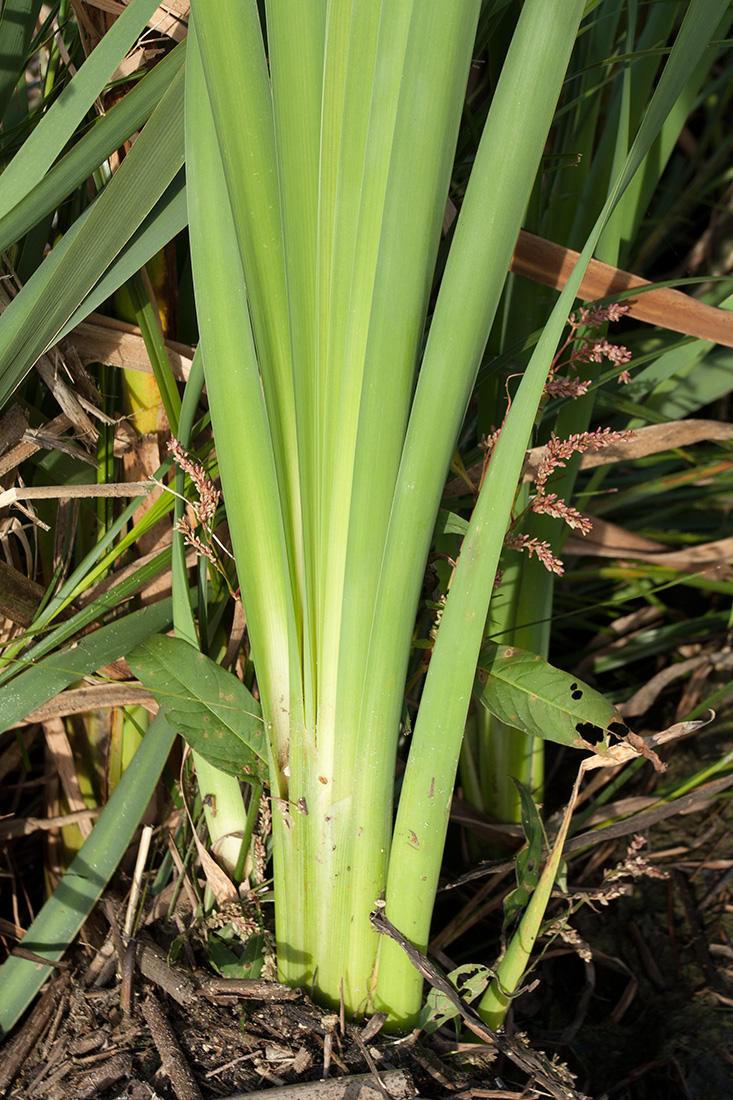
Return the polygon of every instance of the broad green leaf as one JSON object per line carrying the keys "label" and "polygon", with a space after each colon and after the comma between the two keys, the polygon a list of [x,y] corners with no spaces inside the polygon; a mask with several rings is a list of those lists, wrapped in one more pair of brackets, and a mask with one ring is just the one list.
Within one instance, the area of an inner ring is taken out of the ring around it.
{"label": "broad green leaf", "polygon": [[535,654],[510,646],[485,643],[481,650],[473,692],[487,710],[508,725],[540,738],[595,752],[603,752],[610,738],[619,736],[625,729],[622,718],[608,700],[570,674],[554,667]]}
{"label": "broad green leaf", "polygon": [[[241,950],[241,933],[232,929],[231,925],[209,935],[207,947],[208,960],[222,977],[241,979],[256,979],[261,977],[265,961],[266,940],[263,933],[252,934],[246,942],[243,950]],[[240,955],[225,944],[230,943],[241,951]]]}
{"label": "broad green leaf", "polygon": [[260,705],[236,676],[227,671],[182,639],[158,635],[145,642],[128,655],[128,662],[133,672],[161,703],[165,703],[168,721],[189,743],[195,751],[216,767],[228,773],[242,777],[259,770],[266,761],[266,745]]}
{"label": "broad green leaf", "polygon": [[[477,964],[463,964],[448,974],[448,979],[460,997],[469,1004],[485,991],[493,974],[487,967]],[[448,1021],[458,1016],[458,1010],[446,994],[432,988],[428,995],[426,1003],[420,1015],[418,1027],[426,1034],[431,1034]]]}
{"label": "broad green leaf", "polygon": [[[73,861],[57,889],[44,905],[24,936],[23,947],[54,962],[61,958],[94,907],[130,843],[158,781],[175,736],[161,710],[151,725],[87,840]],[[53,971],[54,967],[11,955],[0,969],[0,1041],[10,1031]]]}

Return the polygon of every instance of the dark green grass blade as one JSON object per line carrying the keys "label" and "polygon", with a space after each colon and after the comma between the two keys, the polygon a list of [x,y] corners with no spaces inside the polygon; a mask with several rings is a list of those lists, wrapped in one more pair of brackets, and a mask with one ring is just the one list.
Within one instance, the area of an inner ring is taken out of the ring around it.
{"label": "dark green grass blade", "polygon": [[95,169],[147,121],[185,60],[185,41],[158,64],[121,100],[95,124],[57,164],[52,167],[45,177],[0,220],[0,251],[18,240],[45,216],[53,211],[62,199],[83,183]]}
{"label": "dark green grass blade", "polygon": [[[55,892],[43,907],[23,938],[23,947],[53,962],[61,959],[101,895],[129,844],[156,785],[175,737],[161,709],[110,798],[91,834],[75,858]],[[52,967],[11,955],[0,969],[0,1041],[7,1034],[54,971]]]}
{"label": "dark green grass blade", "polygon": [[42,4],[42,0],[5,0],[0,17],[0,40],[2,47],[0,54],[0,119],[3,119],[14,90],[22,75],[27,60],[36,23]]}
{"label": "dark green grass blade", "polygon": [[6,401],[40,354],[54,343],[59,331],[96,283],[111,261],[128,242],[174,178],[183,164],[183,73],[179,71],[156,110],[113,179],[84,219],[82,226],[67,246],[65,238],[55,251],[55,264],[44,263],[0,318],[0,405]]}
{"label": "dark green grass blade", "polygon": [[115,70],[137,38],[157,7],[156,0],[132,0],[63,92],[54,106],[41,121],[0,177],[0,214],[4,215],[33,187],[40,181],[72,136]]}
{"label": "dark green grass blade", "polygon": [[72,648],[54,654],[29,668],[3,689],[0,699],[0,731],[4,731],[79,678],[118,659],[153,634],[162,632],[169,628],[172,620],[172,605],[170,599],[166,599],[104,627],[82,639]]}

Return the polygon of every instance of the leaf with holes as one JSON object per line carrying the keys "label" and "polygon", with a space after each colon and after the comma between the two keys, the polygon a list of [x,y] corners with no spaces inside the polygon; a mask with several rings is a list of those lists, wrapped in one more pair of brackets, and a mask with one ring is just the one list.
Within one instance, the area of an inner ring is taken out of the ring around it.
{"label": "leaf with holes", "polygon": [[510,646],[485,643],[481,651],[473,692],[486,709],[507,725],[540,738],[605,755],[613,742],[625,737],[627,730],[620,715],[607,699],[572,675],[554,667],[535,654]]}
{"label": "leaf with holes", "polygon": [[183,640],[154,634],[150,639],[133,650],[127,659],[133,672],[160,703],[165,703],[168,723],[208,762],[226,772],[241,777],[263,773],[266,757],[266,745],[260,705],[237,678]]}

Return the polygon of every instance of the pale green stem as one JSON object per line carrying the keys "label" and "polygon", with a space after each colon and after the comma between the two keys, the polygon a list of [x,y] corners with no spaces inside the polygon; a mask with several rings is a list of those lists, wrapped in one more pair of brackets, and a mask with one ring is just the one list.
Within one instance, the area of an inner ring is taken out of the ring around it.
{"label": "pale green stem", "polygon": [[290,809],[289,791],[302,760],[307,757],[310,743],[304,738],[298,632],[275,461],[234,226],[198,48],[198,15],[188,35],[186,129],[189,214],[194,277],[208,394],[217,445],[217,454],[250,637],[257,657],[257,675],[270,749],[270,788],[273,805],[278,934],[280,975],[291,984],[307,983],[313,972],[312,950],[305,935],[313,897],[306,880],[308,836],[302,825],[308,818]]}
{"label": "pale green stem", "polygon": [[[401,694],[420,583],[444,479],[495,312],[583,8],[582,2],[552,4],[532,0],[525,4],[494,97],[467,190],[433,319],[413,408],[393,508],[372,634],[377,642],[370,651],[360,733],[361,770],[357,778],[357,799],[368,797],[370,788],[388,786],[394,742],[402,703]],[[393,955],[384,966],[380,958],[378,1000],[404,1022],[412,1020],[419,1006],[422,981]],[[423,930],[432,908],[434,884],[442,850],[445,821],[431,824],[430,869],[410,876],[411,888],[405,892],[390,864],[389,879],[397,894],[412,892],[423,908],[418,939],[425,947]],[[444,681],[444,694],[456,692],[461,716],[458,740],[454,743],[451,717],[438,721],[434,731],[451,729],[447,752],[455,750],[452,775],[432,788],[431,805],[441,816],[447,814],[470,692],[457,690],[450,671]],[[431,790],[433,775],[430,750],[414,743],[414,734],[407,771],[424,777],[426,796]],[[371,868],[360,862],[359,902],[366,910],[374,902],[376,881]],[[497,556],[505,530],[518,476],[509,466],[506,477]],[[482,637],[488,597],[482,613],[480,603],[469,612]],[[522,75],[530,55],[541,77],[527,82]],[[461,636],[453,643],[469,663],[472,657]],[[410,843],[412,825],[400,836],[398,843]],[[411,576],[405,576],[407,559],[418,563]],[[452,385],[446,388],[446,362],[450,363]],[[412,921],[402,929],[412,938]],[[420,831],[428,817],[421,815]]]}
{"label": "pale green stem", "polygon": [[528,967],[533,949],[541,929],[545,913],[557,875],[573,810],[584,770],[581,766],[557,838],[539,881],[522,916],[520,923],[496,969],[496,976],[479,1003],[478,1010],[481,1017],[493,1030],[497,1030],[503,1023],[512,996],[516,991]]}

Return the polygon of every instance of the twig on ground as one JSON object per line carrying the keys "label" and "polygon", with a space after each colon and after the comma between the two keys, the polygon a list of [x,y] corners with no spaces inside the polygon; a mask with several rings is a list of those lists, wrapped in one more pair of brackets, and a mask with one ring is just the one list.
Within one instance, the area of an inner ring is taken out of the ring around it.
{"label": "twig on ground", "polygon": [[[311,1082],[269,1089],[254,1093],[239,1093],[225,1098],[225,1100],[250,1100],[254,1097],[265,1097],[269,1100],[327,1100],[367,1100],[382,1100],[382,1095],[377,1087],[371,1074],[364,1074]],[[383,1074],[382,1078],[390,1100],[411,1100],[416,1094],[415,1086],[409,1074],[403,1070],[393,1070]]]}
{"label": "twig on ground", "polygon": [[3,1095],[21,1069],[29,1053],[39,1040],[59,1004],[67,999],[70,980],[68,973],[64,973],[46,989],[38,1003],[19,1032],[4,1050],[0,1072],[0,1095]]}
{"label": "twig on ground", "polygon": [[376,931],[389,936],[403,949],[414,966],[432,986],[444,994],[457,1010],[468,1028],[486,1042],[494,1046],[531,1077],[538,1081],[557,1100],[588,1100],[584,1095],[576,1090],[566,1078],[561,1077],[562,1068],[552,1064],[545,1058],[517,1040],[495,1033],[484,1023],[470,1006],[463,1002],[451,985],[438,971],[380,911],[371,915],[371,922]]}
{"label": "twig on ground", "polygon": [[188,1063],[178,1043],[173,1030],[155,996],[151,993],[142,1005],[142,1011],[161,1060],[163,1072],[169,1079],[178,1100],[203,1100],[202,1095]]}

